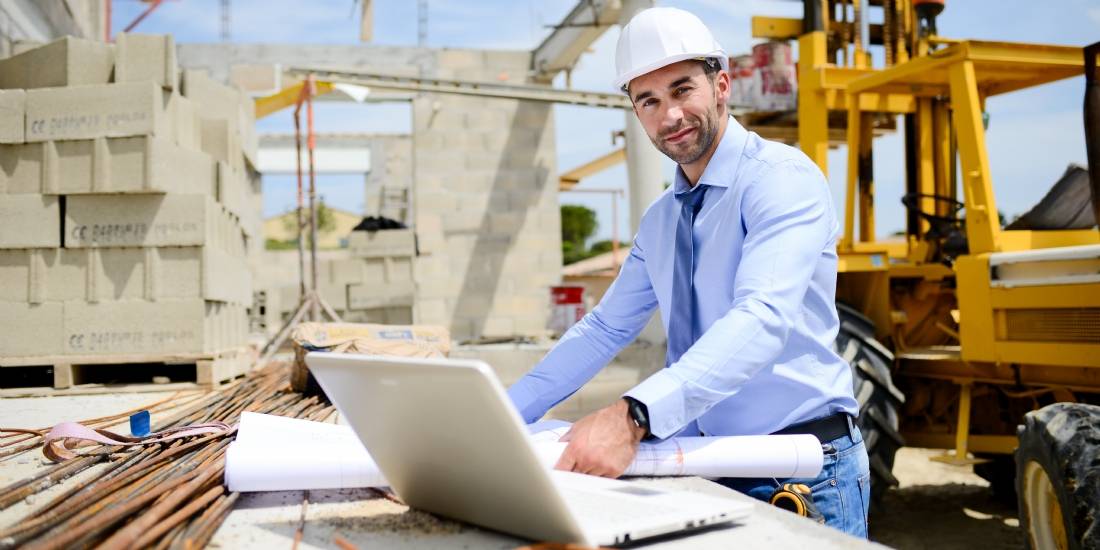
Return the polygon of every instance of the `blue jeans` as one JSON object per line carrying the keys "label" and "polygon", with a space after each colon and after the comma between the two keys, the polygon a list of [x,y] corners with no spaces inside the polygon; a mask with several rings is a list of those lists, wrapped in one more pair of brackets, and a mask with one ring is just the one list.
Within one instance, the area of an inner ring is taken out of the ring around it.
{"label": "blue jeans", "polygon": [[816,478],[766,479],[738,478],[722,478],[715,481],[723,485],[760,500],[767,502],[779,483],[803,483],[811,488],[813,502],[826,520],[826,524],[851,535],[866,539],[868,531],[868,509],[870,498],[870,478],[868,457],[859,428],[853,428],[852,434],[838,438],[823,444],[824,460],[822,471]]}

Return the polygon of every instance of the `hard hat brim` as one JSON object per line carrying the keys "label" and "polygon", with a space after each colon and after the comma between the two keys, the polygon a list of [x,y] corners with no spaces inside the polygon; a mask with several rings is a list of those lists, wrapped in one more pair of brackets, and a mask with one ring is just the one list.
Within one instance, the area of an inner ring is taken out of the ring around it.
{"label": "hard hat brim", "polygon": [[670,56],[647,65],[634,69],[619,76],[614,83],[615,88],[621,90],[631,81],[640,76],[678,62],[693,59],[714,58],[718,60],[722,70],[729,71],[729,65],[728,57],[724,51],[719,50],[703,54],[692,53]]}

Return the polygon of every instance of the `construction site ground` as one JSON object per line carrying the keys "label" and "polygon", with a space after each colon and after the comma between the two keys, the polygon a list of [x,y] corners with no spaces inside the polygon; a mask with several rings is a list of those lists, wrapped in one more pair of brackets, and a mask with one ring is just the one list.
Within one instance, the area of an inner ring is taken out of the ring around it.
{"label": "construction site ground", "polygon": [[[884,509],[872,517],[871,538],[877,542],[902,549],[960,549],[981,546],[987,550],[1021,547],[1023,541],[1013,507],[993,499],[986,482],[966,468],[953,467],[927,460],[940,451],[924,449],[901,449],[894,470],[902,486],[887,493]],[[416,548],[516,548],[524,541],[437,518],[386,500],[367,490],[326,490],[308,492],[302,547],[332,548],[337,535],[359,547]],[[735,528],[714,530],[688,538],[675,538],[650,546],[658,548],[727,548],[732,541],[742,548],[787,547],[852,548],[861,546],[853,539],[760,503],[749,520]],[[213,547],[229,548],[290,547],[301,522],[304,491],[244,494],[212,540]],[[63,421],[101,416],[128,410],[169,397],[172,392],[0,399],[0,427],[44,427]],[[0,484],[7,485],[48,465],[37,449],[0,461]],[[0,526],[9,526],[63,490],[65,483],[0,512]],[[700,478],[667,478],[642,482],[740,498],[747,498]],[[95,475],[96,467],[79,475]]]}

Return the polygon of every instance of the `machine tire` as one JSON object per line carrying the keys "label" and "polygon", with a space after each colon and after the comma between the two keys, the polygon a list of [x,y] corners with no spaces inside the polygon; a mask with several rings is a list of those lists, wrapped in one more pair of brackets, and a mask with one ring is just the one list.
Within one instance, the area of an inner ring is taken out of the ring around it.
{"label": "machine tire", "polygon": [[1015,455],[1017,471],[1017,488],[1020,525],[1025,530],[1027,547],[1036,550],[1051,548],[1086,549],[1100,548],[1100,406],[1070,403],[1056,403],[1027,414],[1018,429],[1019,445]]}
{"label": "machine tire", "polygon": [[905,444],[899,430],[898,409],[905,401],[904,395],[892,382],[891,367],[894,362],[894,355],[874,337],[874,322],[849,306],[837,303],[840,326],[835,344],[837,353],[851,365],[854,393],[860,408],[858,424],[864,439],[870,463],[872,503],[879,504],[886,490],[899,484],[892,472],[896,451]]}

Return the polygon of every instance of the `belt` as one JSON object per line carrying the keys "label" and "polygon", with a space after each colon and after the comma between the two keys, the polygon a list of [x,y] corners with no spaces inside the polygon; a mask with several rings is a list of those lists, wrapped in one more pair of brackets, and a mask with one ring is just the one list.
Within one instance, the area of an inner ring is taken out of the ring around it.
{"label": "belt", "polygon": [[826,417],[791,425],[776,432],[772,435],[813,434],[822,444],[844,436],[851,436],[851,418],[847,413],[839,412]]}

